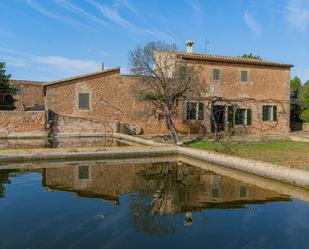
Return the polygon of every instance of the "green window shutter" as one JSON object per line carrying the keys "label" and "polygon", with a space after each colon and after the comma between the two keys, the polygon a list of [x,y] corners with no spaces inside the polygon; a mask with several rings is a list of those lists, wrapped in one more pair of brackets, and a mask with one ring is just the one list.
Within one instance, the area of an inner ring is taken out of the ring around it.
{"label": "green window shutter", "polygon": [[220,69],[213,69],[213,80],[216,81],[220,81]]}
{"label": "green window shutter", "polygon": [[252,110],[251,109],[247,109],[247,125],[250,126],[252,125]]}
{"label": "green window shutter", "polygon": [[233,126],[234,112],[234,106],[228,106],[228,119],[229,127],[232,128]]}
{"label": "green window shutter", "polygon": [[200,102],[198,104],[198,120],[204,120],[204,103]]}
{"label": "green window shutter", "polygon": [[246,71],[241,71],[241,82],[247,82],[248,80],[248,72]]}
{"label": "green window shutter", "polygon": [[273,121],[277,121],[277,106],[273,106]]}
{"label": "green window shutter", "polygon": [[186,117],[188,121],[190,118],[190,102],[187,102],[186,113]]}
{"label": "green window shutter", "polygon": [[79,109],[89,109],[90,104],[89,103],[89,93],[79,93]]}
{"label": "green window shutter", "polygon": [[263,106],[262,113],[262,119],[263,121],[267,121],[267,106]]}

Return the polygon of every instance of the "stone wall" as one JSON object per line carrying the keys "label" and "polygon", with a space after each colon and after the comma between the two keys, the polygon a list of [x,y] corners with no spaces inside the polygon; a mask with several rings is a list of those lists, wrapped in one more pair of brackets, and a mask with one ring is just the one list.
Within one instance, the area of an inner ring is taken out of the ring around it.
{"label": "stone wall", "polygon": [[[241,126],[235,127],[236,132],[271,134],[288,133],[290,129],[289,126],[289,118],[290,92],[289,87],[290,73],[289,69],[283,68],[224,63],[214,62],[198,62],[189,60],[185,62],[194,67],[197,73],[199,73],[199,78],[205,89],[200,100],[207,106],[208,96],[221,96],[227,99],[243,99],[239,105],[245,108],[250,108],[252,111],[252,125],[247,127]],[[137,100],[137,93],[141,86],[138,77],[120,75],[120,70],[118,69],[88,76],[64,81],[51,84],[46,87],[46,108],[57,114],[64,116],[72,116],[76,117],[97,119],[109,122],[119,122],[126,125],[137,125],[141,126],[145,134],[167,134],[167,131],[164,119],[149,115],[152,111],[151,107],[148,103]],[[190,131],[190,133],[207,132],[211,131],[210,111],[205,108],[204,121],[186,120],[186,103],[179,103],[179,104],[173,120],[178,132],[186,134]],[[274,122],[262,122],[262,109],[263,105],[277,105],[278,120]],[[90,106],[89,110],[79,110],[78,105],[78,93],[89,93],[90,97]],[[212,68],[220,68],[223,76],[220,83],[213,83],[211,77]],[[241,70],[248,70],[249,80],[247,83],[240,83],[239,76]]]}
{"label": "stone wall", "polygon": [[0,137],[29,136],[45,136],[46,134],[45,124],[46,116],[44,111],[0,111]]}
{"label": "stone wall", "polygon": [[57,136],[99,136],[103,135],[110,134],[116,131],[116,123],[112,122],[103,122],[105,121],[90,118],[76,117],[68,116],[64,116],[49,112],[50,135]]}
{"label": "stone wall", "polygon": [[26,110],[31,108],[36,110],[41,109],[39,110],[44,110],[45,99],[44,98],[43,91],[43,87],[44,83],[42,82],[38,82],[19,80],[11,80],[10,83],[14,85],[19,89],[19,93],[18,94],[14,96],[16,110]]}
{"label": "stone wall", "polygon": [[302,130],[302,131],[309,132],[309,123],[303,123]]}

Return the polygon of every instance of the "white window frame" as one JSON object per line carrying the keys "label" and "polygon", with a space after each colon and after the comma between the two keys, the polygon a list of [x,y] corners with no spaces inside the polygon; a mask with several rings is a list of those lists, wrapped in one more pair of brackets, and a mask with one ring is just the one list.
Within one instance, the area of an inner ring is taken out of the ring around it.
{"label": "white window frame", "polygon": [[[196,117],[193,119],[189,119],[187,118],[188,116],[188,109],[186,109],[186,118],[188,120],[200,120],[199,117],[200,110],[199,109],[199,105],[200,103],[204,105],[205,106],[204,102],[198,101],[187,101],[186,104],[186,108],[188,108],[188,104],[191,103],[196,103]],[[205,109],[204,110],[205,112]]]}

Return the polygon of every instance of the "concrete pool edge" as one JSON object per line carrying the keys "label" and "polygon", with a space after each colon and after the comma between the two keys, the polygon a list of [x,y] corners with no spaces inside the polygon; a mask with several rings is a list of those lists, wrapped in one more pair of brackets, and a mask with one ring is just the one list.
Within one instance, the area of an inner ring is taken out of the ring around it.
{"label": "concrete pool edge", "polygon": [[[298,169],[294,169],[279,165],[264,162],[255,160],[248,159],[216,153],[205,151],[206,150],[193,149],[186,147],[179,146],[175,146],[177,151],[177,155],[185,156],[205,161],[219,165],[229,168],[234,169],[248,173],[277,180],[286,182],[290,184],[294,184],[305,187],[309,187],[309,172],[304,170]],[[133,141],[143,143],[143,139],[127,135],[119,134],[115,134],[117,138],[121,138],[130,140],[132,139]],[[165,149],[169,145],[149,140],[144,140],[144,144],[149,144],[157,146],[164,146]]]}
{"label": "concrete pool edge", "polygon": [[129,147],[123,148],[119,147],[115,148],[112,147],[94,151],[53,151],[48,149],[35,151],[8,153],[0,155],[0,163],[39,161],[66,160],[87,160],[105,158],[127,158],[146,157],[174,155],[184,156],[201,160],[232,169],[276,180],[282,181],[286,183],[297,185],[304,187],[309,186],[309,172],[301,169],[293,169],[286,167],[269,163],[236,157],[197,149],[192,149],[187,147],[175,146],[144,139],[139,137],[135,137],[128,135],[120,134],[116,133],[111,136],[115,138],[130,141],[135,143],[147,145],[143,147]]}

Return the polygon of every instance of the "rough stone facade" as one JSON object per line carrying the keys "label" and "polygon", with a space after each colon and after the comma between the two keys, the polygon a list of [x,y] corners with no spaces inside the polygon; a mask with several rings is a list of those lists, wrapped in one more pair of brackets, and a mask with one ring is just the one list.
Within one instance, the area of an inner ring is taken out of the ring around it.
{"label": "rough stone facade", "polygon": [[46,116],[44,111],[0,111],[0,137],[31,136],[46,136]]}
{"label": "rough stone facade", "polygon": [[[198,75],[199,80],[205,89],[198,101],[203,102],[205,107],[203,120],[187,120],[187,103],[180,103],[173,121],[179,133],[211,133],[210,109],[208,109],[210,96],[217,96],[227,99],[238,99],[237,107],[252,110],[252,125],[235,125],[234,130],[238,132],[265,134],[286,134],[290,131],[289,124],[290,89],[289,85],[290,77],[290,65],[251,63],[247,63],[200,60],[191,57],[178,59],[176,64],[185,64],[191,66]],[[123,125],[139,125],[145,134],[166,134],[167,132],[164,120],[154,116],[150,116],[151,108],[147,103],[138,100],[137,93],[140,86],[138,77],[121,75],[119,69],[111,69],[105,71],[55,82],[45,86],[46,100],[46,109],[61,116],[102,120],[106,122],[114,122]],[[264,105],[277,106],[277,121],[262,121],[262,110]],[[78,106],[78,99],[79,93],[88,93],[90,107],[86,110],[80,110]],[[220,82],[214,82],[212,78],[212,69],[219,69],[221,74]],[[248,72],[248,80],[244,83],[240,81],[240,73],[243,69]],[[91,127],[86,125],[79,132],[91,131]],[[222,103],[225,107],[225,124],[227,120],[227,103]],[[193,96],[192,100],[198,100]]]}
{"label": "rough stone facade", "polygon": [[[84,122],[92,120],[100,120],[109,124],[109,127],[115,127],[116,122],[124,125],[135,124],[141,126],[145,133],[159,134],[166,133],[165,122],[155,120],[153,117],[148,118],[146,114],[148,108],[146,103],[137,101],[136,94],[137,81],[135,77],[127,76],[121,76],[119,68],[102,72],[82,78],[78,78],[46,86],[46,109],[59,116],[70,118],[80,118]],[[74,131],[76,125],[72,124],[61,122],[57,129],[61,132],[71,130],[72,133],[77,133],[84,134],[91,133],[92,129],[91,125],[86,125]],[[79,93],[89,93],[89,109],[85,110],[80,110],[78,104],[78,99]]]}
{"label": "rough stone facade", "polygon": [[[223,62],[212,62],[200,60],[199,61],[187,59],[181,62],[193,67],[195,72],[199,72],[199,80],[205,84],[205,91],[202,95],[201,101],[207,106],[209,97],[214,96],[224,97],[224,99],[235,100],[237,107],[248,109],[252,109],[252,125],[248,126],[235,126],[236,132],[261,133],[288,133],[290,129],[290,69],[285,67],[273,67],[258,65],[239,64]],[[277,106],[277,121],[268,121],[266,122],[262,120],[262,109],[263,105],[273,105]],[[212,69],[219,69],[222,77],[219,82],[214,82],[212,78]],[[248,81],[244,83],[240,81],[240,73],[243,69],[248,72]],[[210,121],[194,121],[196,126],[202,123],[206,124],[207,129],[210,130]],[[211,116],[208,112],[204,117]],[[227,106],[227,102],[221,104]],[[216,104],[221,105],[220,102]]]}
{"label": "rough stone facade", "polygon": [[29,81],[23,80],[10,80],[10,83],[14,85],[19,89],[19,93],[14,96],[16,110],[44,110],[44,105],[45,101],[43,93],[43,85],[46,83],[44,82]]}

